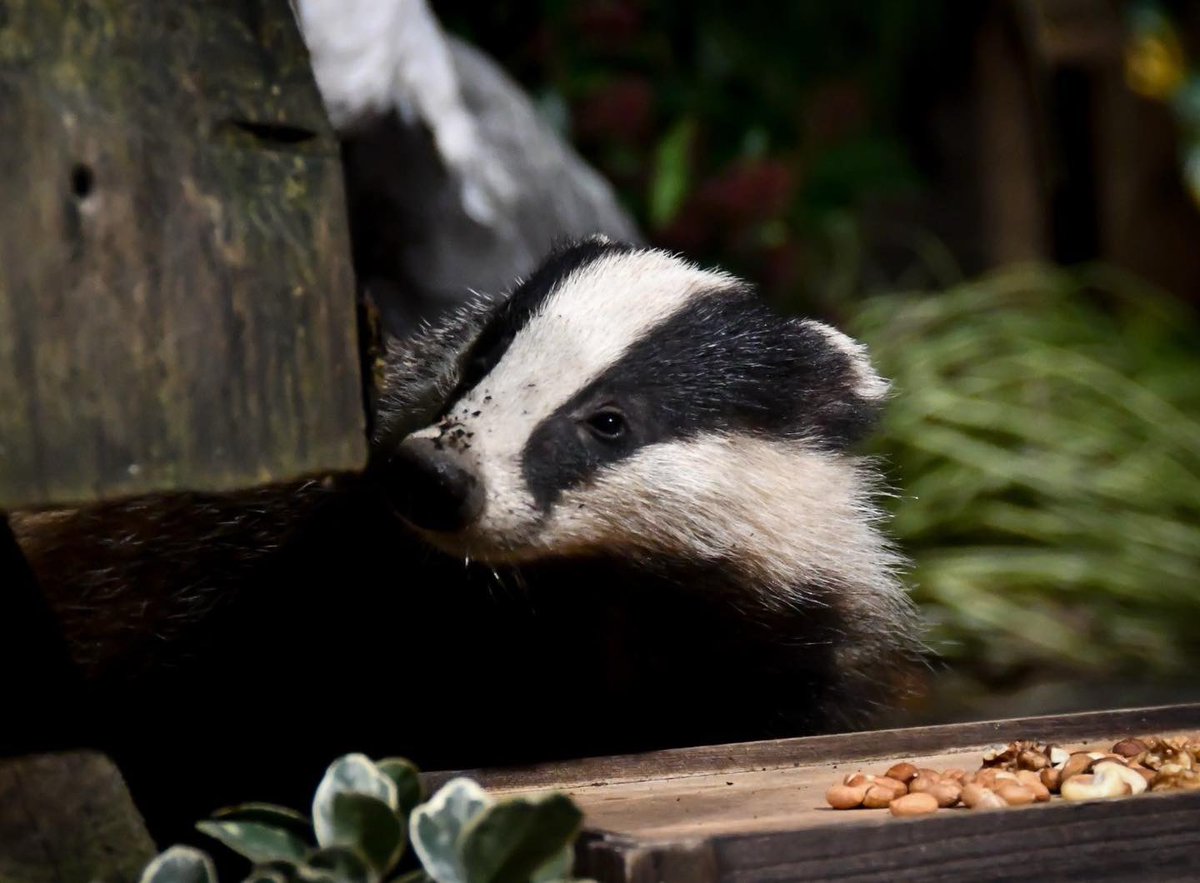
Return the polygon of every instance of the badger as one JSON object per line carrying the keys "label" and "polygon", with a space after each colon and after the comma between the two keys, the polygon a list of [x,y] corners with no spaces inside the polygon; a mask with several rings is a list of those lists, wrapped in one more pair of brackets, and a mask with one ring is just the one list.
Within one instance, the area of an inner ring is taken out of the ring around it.
{"label": "badger", "polygon": [[561,247],[504,298],[478,298],[410,339],[389,345],[367,470],[233,495],[171,495],[13,519],[15,533],[54,607],[88,686],[89,735],[116,754],[142,805],[188,811],[232,800],[301,798],[330,757],[347,750],[407,755],[426,768],[463,768],[822,732],[860,725],[902,683],[907,664],[919,658],[917,619],[898,575],[902,561],[881,530],[877,468],[855,451],[889,393],[861,345],[825,323],[774,314],[746,282],[665,252],[595,237]]}

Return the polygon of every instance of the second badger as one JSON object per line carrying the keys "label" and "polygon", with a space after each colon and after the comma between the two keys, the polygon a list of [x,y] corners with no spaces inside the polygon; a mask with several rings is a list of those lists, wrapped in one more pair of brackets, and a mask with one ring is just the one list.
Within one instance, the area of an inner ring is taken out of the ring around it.
{"label": "second badger", "polygon": [[[158,775],[181,754],[201,806],[249,797],[286,798],[251,787],[245,773],[280,782],[347,750],[407,754],[425,767],[459,767],[815,732],[859,724],[888,691],[893,674],[917,656],[916,622],[873,503],[875,476],[851,449],[870,427],[887,390],[857,343],[827,325],[776,316],[739,280],[657,251],[590,239],[558,251],[505,298],[473,304],[390,351],[368,474],[234,496],[151,498],[13,521],[19,538],[58,614],[87,680],[109,710],[107,735],[138,789],[179,788]],[[163,791],[161,803],[181,806],[179,792]],[[220,784],[238,777],[236,794]]]}

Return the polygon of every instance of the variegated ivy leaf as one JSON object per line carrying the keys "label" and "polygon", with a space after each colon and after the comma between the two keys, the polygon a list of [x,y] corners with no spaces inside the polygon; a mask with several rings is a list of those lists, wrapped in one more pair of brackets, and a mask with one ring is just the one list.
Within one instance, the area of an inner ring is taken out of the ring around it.
{"label": "variegated ivy leaf", "polygon": [[227,822],[254,822],[287,831],[310,844],[314,843],[311,821],[302,814],[289,808],[271,804],[249,802],[220,809],[213,814],[212,821]]}
{"label": "variegated ivy leaf", "polygon": [[315,794],[312,809],[313,824],[318,844],[322,847],[331,846],[338,842],[334,836],[333,807],[333,796],[340,793],[351,793],[364,794],[382,802],[394,811],[398,809],[397,785],[363,754],[348,754],[334,761],[328,768]]}
{"label": "variegated ivy leaf", "polygon": [[344,792],[334,794],[331,801],[329,845],[337,845],[351,849],[365,861],[377,876],[383,876],[399,859],[406,843],[406,832],[400,820],[393,809],[378,799],[361,793]]}
{"label": "variegated ivy leaf", "polygon": [[575,856],[573,844],[568,843],[555,855],[535,870],[530,879],[530,883],[559,883],[572,880],[571,873],[573,868]]}
{"label": "variegated ivy leaf", "polygon": [[256,867],[243,879],[242,883],[291,883],[294,879],[294,873],[289,873],[282,870],[266,867]]}
{"label": "variegated ivy leaf", "polygon": [[377,878],[362,857],[354,850],[344,847],[330,847],[313,853],[308,858],[304,866],[305,870],[323,875],[321,879],[343,883],[369,883]]}
{"label": "variegated ivy leaf", "polygon": [[472,883],[464,868],[460,851],[463,833],[470,824],[495,802],[478,784],[467,778],[457,778],[448,782],[427,802],[415,808],[411,814],[409,827],[410,839],[427,873],[438,883]]}
{"label": "variegated ivy leaf", "polygon": [[309,844],[289,831],[258,822],[208,820],[196,824],[198,830],[220,841],[255,864],[277,860],[293,862],[301,861],[311,849]]}
{"label": "variegated ivy leaf", "polygon": [[419,772],[415,765],[403,758],[386,758],[377,762],[378,768],[394,782],[397,788],[398,804],[398,813],[406,820],[411,812],[425,797],[419,777]]}
{"label": "variegated ivy leaf", "polygon": [[140,878],[140,883],[217,883],[216,871],[210,858],[204,852],[188,846],[176,845],[168,849],[153,859],[145,868]]}
{"label": "variegated ivy leaf", "polygon": [[[470,883],[528,883],[535,874],[539,874],[547,864],[553,865],[546,873],[553,875],[556,870],[553,866],[561,863],[564,850],[570,847],[578,833],[583,814],[568,796],[555,793],[536,798],[516,798],[497,803],[484,811],[468,827],[461,838],[460,855]],[[569,860],[564,872],[548,879],[564,879],[570,871]]]}

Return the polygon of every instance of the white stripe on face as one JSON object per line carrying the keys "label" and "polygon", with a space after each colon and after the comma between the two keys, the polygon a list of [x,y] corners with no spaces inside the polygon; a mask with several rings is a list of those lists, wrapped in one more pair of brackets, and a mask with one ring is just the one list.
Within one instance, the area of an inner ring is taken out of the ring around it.
{"label": "white stripe on face", "polygon": [[726,563],[752,575],[752,583],[761,587],[765,604],[786,606],[805,582],[825,586],[836,580],[846,610],[863,604],[879,610],[892,598],[902,598],[902,589],[891,572],[900,563],[874,525],[879,515],[873,504],[870,474],[851,458],[807,448],[804,442],[738,434],[710,435],[647,446],[633,456],[600,471],[586,487],[567,490],[536,539],[543,552],[565,555],[595,553],[682,557],[689,560]]}
{"label": "white stripe on face", "polygon": [[[518,332],[503,357],[490,373],[456,404],[448,416],[471,436],[468,452],[487,489],[484,512],[472,532],[472,544],[503,549],[526,544],[541,514],[525,485],[521,467],[521,453],[536,427],[619,359],[629,347],[699,297],[716,296],[742,290],[739,281],[723,273],[707,271],[660,251],[607,254],[571,273],[546,299],[535,316]],[[441,431],[434,425],[415,435],[433,437]]]}

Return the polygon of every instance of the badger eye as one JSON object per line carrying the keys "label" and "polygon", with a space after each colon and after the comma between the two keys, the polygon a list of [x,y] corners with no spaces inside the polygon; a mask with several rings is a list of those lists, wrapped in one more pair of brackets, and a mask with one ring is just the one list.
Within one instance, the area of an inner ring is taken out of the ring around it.
{"label": "badger eye", "polygon": [[605,408],[596,412],[589,417],[587,423],[592,432],[598,437],[605,440],[614,440],[623,436],[626,430],[626,423],[622,414],[614,408]]}

